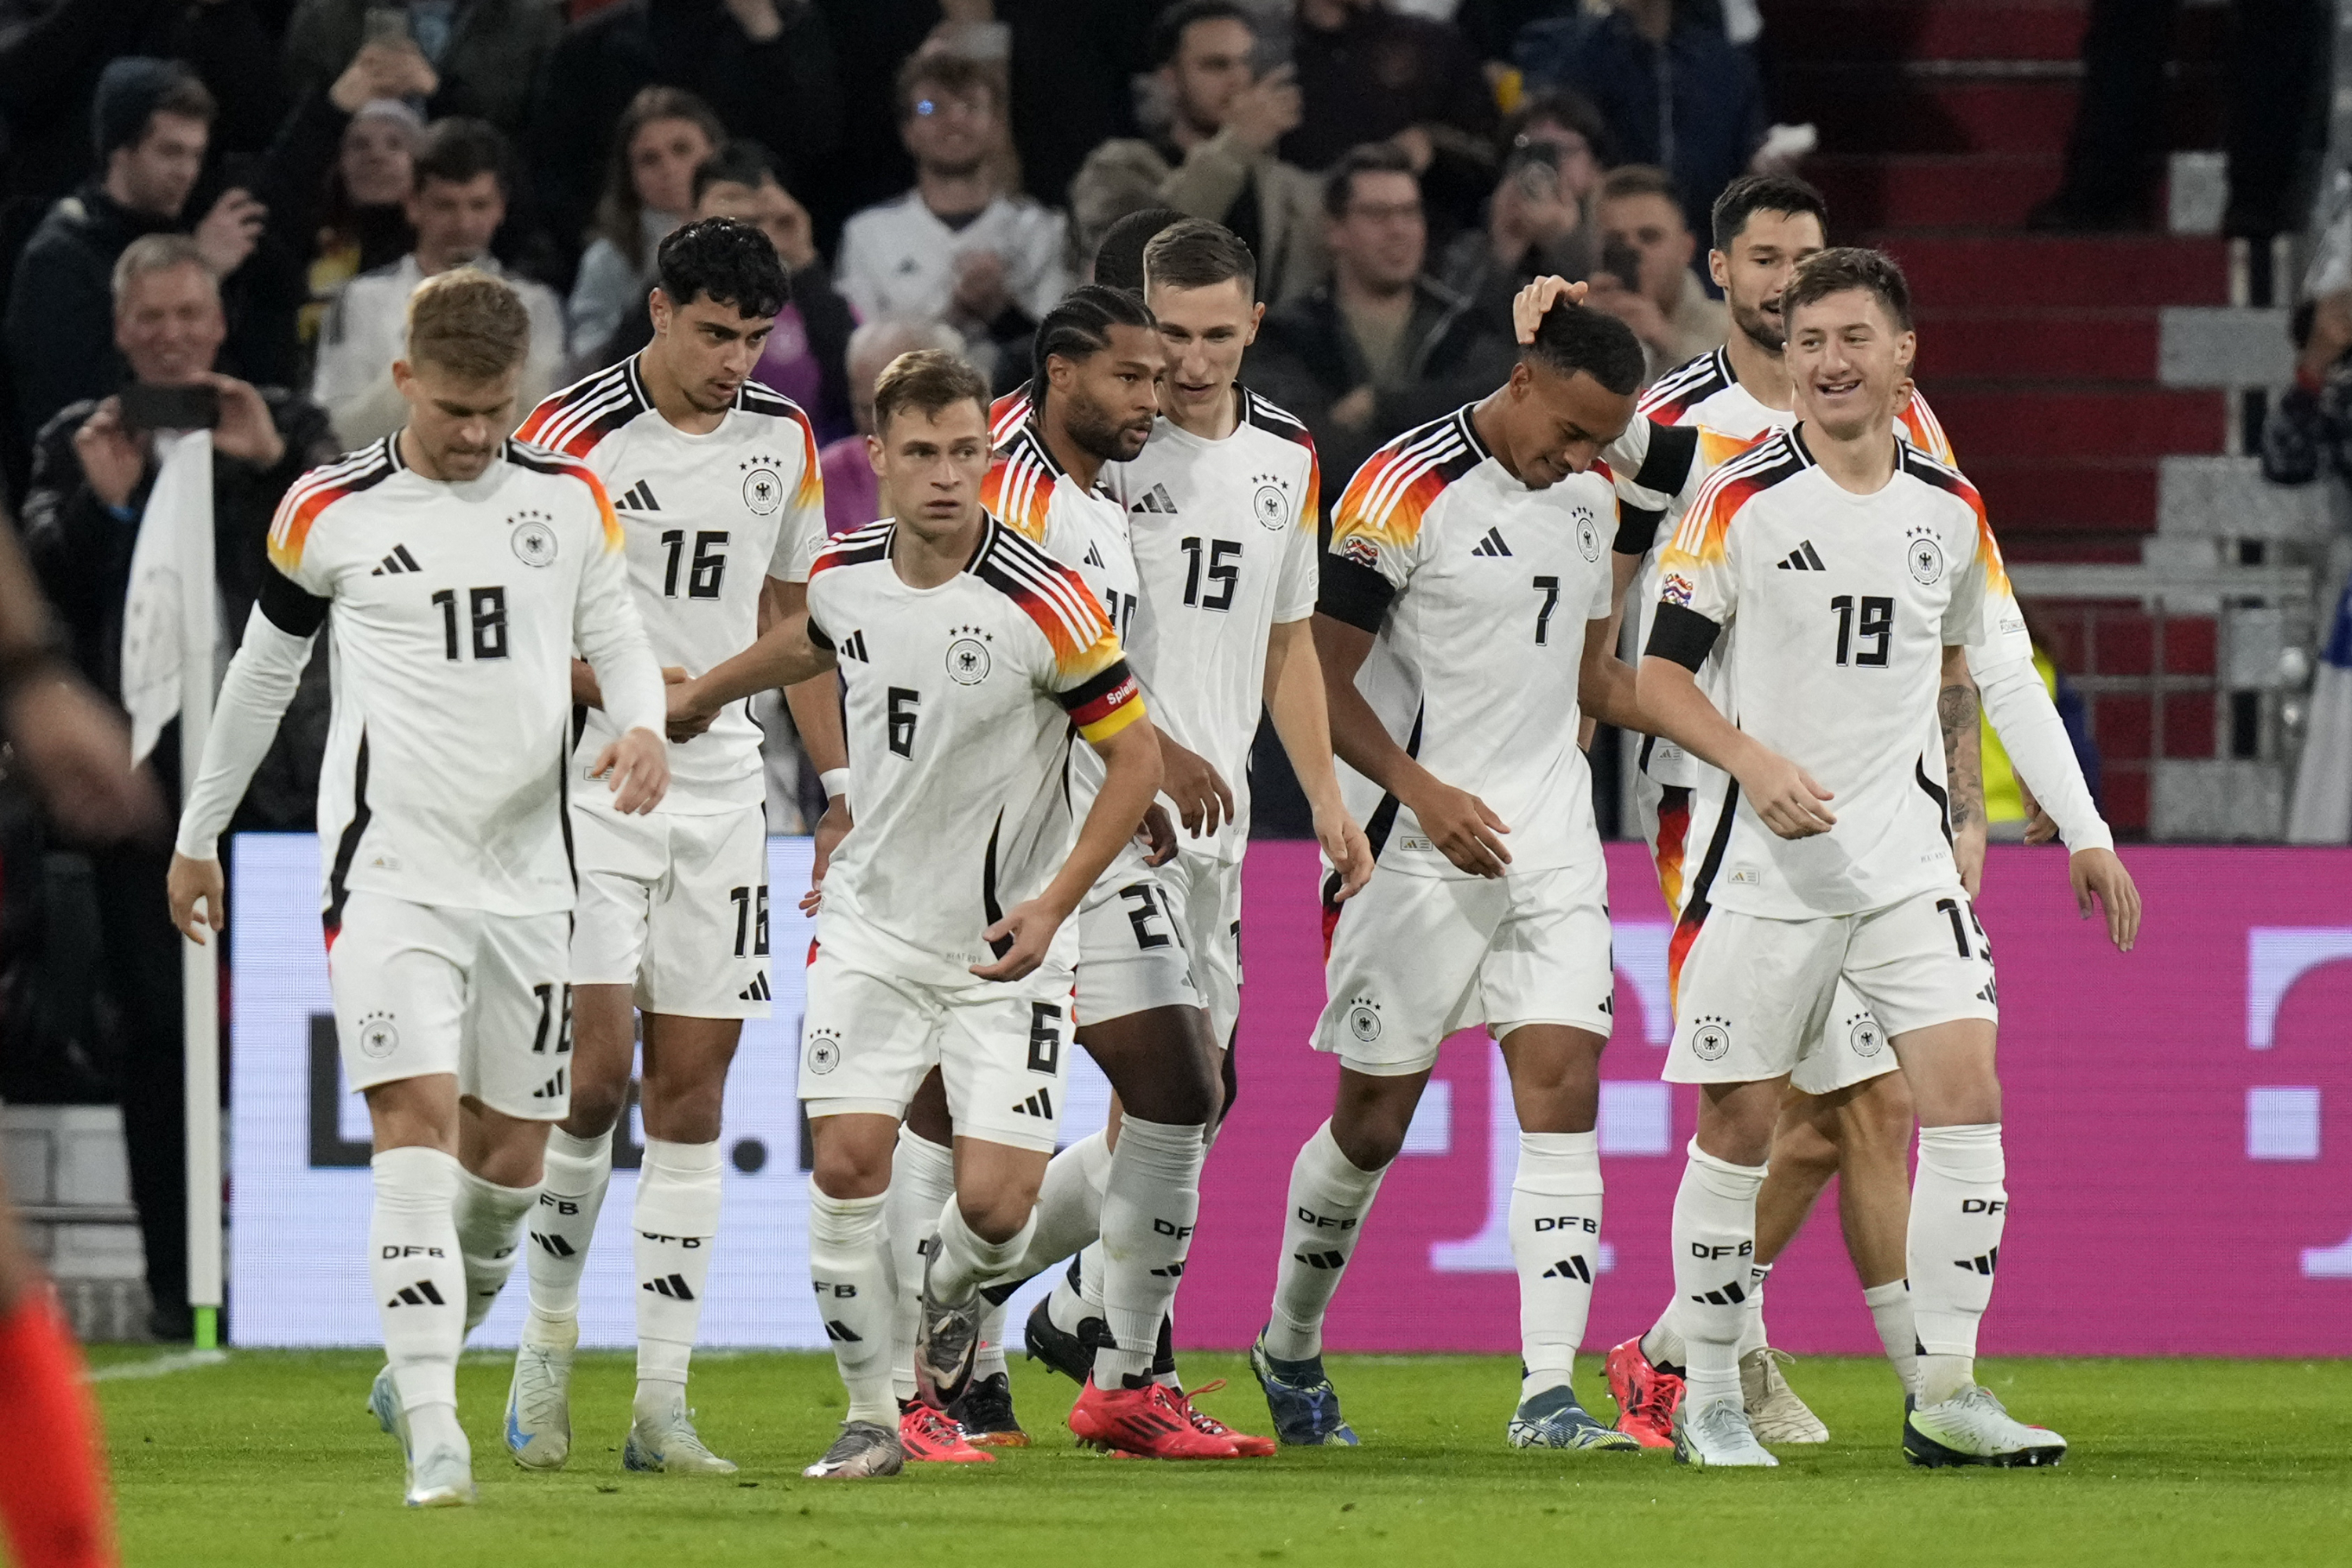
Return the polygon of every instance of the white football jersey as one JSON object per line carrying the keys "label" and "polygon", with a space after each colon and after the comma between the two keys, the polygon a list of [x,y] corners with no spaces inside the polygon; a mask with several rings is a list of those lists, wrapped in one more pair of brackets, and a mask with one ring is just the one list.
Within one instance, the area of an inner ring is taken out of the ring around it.
{"label": "white football jersey", "polygon": [[[624,531],[630,581],[657,660],[698,677],[756,641],[761,592],[767,578],[805,583],[811,561],[825,538],[822,482],[813,426],[795,403],[749,381],[715,430],[700,437],[680,430],[657,412],[633,356],[550,396],[526,419],[519,437],[562,452],[593,470],[604,483]],[[701,736],[670,746],[672,783],[660,809],[685,815],[713,815],[760,805],[764,799],[760,729],[747,701],[729,705]],[[617,733],[604,710],[588,710],[574,756],[582,770],[589,766]]]}
{"label": "white football jersey", "polygon": [[[1765,437],[1794,424],[1796,413],[1765,405],[1737,379],[1726,348],[1717,348],[1664,374],[1643,395],[1635,418],[1605,456],[1615,476],[1621,503],[1630,515],[1664,519],[1646,537],[1620,539],[1620,551],[1652,550],[1626,600],[1624,614],[1636,650],[1646,646],[1650,615],[1658,600],[1658,570],[1654,545],[1664,546],[1714,470]],[[1988,669],[2012,659],[2032,658],[2023,616],[2004,579],[1985,599],[1984,639],[1969,648],[1971,668]],[[1948,468],[1958,467],[1953,448],[1923,395],[1915,392],[1895,420],[1895,434]],[[1659,784],[1689,787],[1699,782],[1703,766],[1668,740],[1644,738],[1643,767]],[[1689,430],[1686,441],[1656,441],[1653,426]],[[1712,668],[1701,674],[1701,686],[1715,697]]]}
{"label": "white football jersey", "polygon": [[[1467,407],[1397,437],[1374,454],[1350,480],[1337,506],[1318,609],[1377,636],[1356,683],[1395,741],[1440,780],[1475,795],[1507,826],[1511,875],[1588,863],[1601,854],[1591,809],[1590,765],[1578,745],[1580,671],[1589,621],[1611,615],[1610,542],[1617,526],[1612,482],[1603,465],[1538,491],[1514,479],[1480,442]],[[1431,877],[1466,878],[1431,842],[1410,810],[1342,762],[1337,770],[1350,814],[1362,823],[1381,864]]]}
{"label": "white football jersey", "polygon": [[1694,805],[1688,842],[1699,858],[1685,907],[1709,903],[1752,915],[1783,920],[1842,915],[1886,907],[1953,879],[1946,763],[1937,710],[1944,647],[1981,640],[1985,597],[2006,587],[2000,556],[1976,489],[1956,470],[1902,442],[1891,481],[1868,497],[1843,489],[1816,465],[1792,430],[1774,434],[1714,472],[1660,557],[1661,595],[1650,651],[1679,658],[1672,645],[1712,626],[1720,710],[1749,736],[1801,766],[1830,793],[1831,832],[1793,841],[1772,833],[1727,776],[1711,769]]}
{"label": "white football jersey", "polygon": [[331,605],[332,714],[320,790],[319,829],[325,854],[325,905],[331,932],[350,890],[512,916],[560,912],[573,907],[574,887],[564,801],[571,742],[571,665],[575,647],[610,670],[616,657],[646,662],[651,713],[625,715],[659,729],[658,683],[624,565],[621,528],[593,472],[563,456],[511,440],[479,479],[454,483],[425,479],[402,463],[396,435],[306,475],[286,492],[270,531],[268,552],[279,577],[264,585],[265,613],[282,579],[309,597],[308,620]]}
{"label": "white football jersey", "polygon": [[[1027,417],[998,443],[994,459],[982,488],[982,504],[990,513],[1076,574],[1098,603],[1123,648],[1138,612],[1139,587],[1127,515],[1116,500],[1102,491],[1083,489],[1054,459],[1034,417]],[[1072,803],[1080,821],[1090,808],[1104,776],[1104,763],[1089,748],[1081,748],[1072,765]]]}
{"label": "white football jersey", "polygon": [[1043,891],[1070,851],[1076,823],[1063,780],[1074,730],[1090,741],[1106,740],[1140,717],[1145,706],[1111,626],[1077,575],[992,518],[971,562],[950,583],[921,591],[905,584],[888,558],[896,523],[887,519],[837,538],[815,557],[809,585],[811,639],[835,652],[844,689],[847,749],[857,781],[857,817],[829,864],[817,941],[880,973],[908,973],[942,984],[969,983],[968,966],[992,961],[982,932],[1007,910]]}
{"label": "white football jersey", "polygon": [[1141,596],[1132,626],[1121,631],[1132,667],[1150,700],[1156,725],[1210,763],[1234,793],[1235,816],[1209,840],[1181,839],[1185,847],[1229,862],[1242,859],[1249,832],[1248,761],[1263,706],[1267,640],[1272,626],[1304,620],[1312,615],[1318,589],[1319,473],[1312,437],[1298,420],[1247,389],[1236,387],[1241,420],[1224,440],[1206,441],[1161,416],[1142,453],[1131,462],[1105,465],[1103,486],[1124,508]]}
{"label": "white football jersey", "polygon": [[864,321],[899,315],[932,320],[947,314],[954,291],[958,259],[966,251],[992,251],[1002,260],[1007,294],[1033,318],[1042,319],[1067,290],[1066,221],[1061,213],[1024,196],[999,196],[961,226],[951,226],[931,212],[915,190],[857,212],[844,224],[834,282]]}

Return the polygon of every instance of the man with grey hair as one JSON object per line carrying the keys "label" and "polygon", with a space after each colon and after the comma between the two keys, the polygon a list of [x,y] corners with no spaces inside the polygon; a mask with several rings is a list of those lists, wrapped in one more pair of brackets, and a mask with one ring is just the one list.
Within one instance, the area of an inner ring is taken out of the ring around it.
{"label": "man with grey hair", "polygon": [[[121,394],[68,405],[39,431],[22,517],[26,545],[80,671],[110,699],[120,700],[123,614],[133,552],[159,468],[153,440],[158,412],[148,389],[185,389],[203,408],[177,415],[211,423],[216,581],[226,609],[218,624],[233,637],[245,625],[266,569],[265,539],[273,510],[294,479],[337,450],[322,411],[283,388],[259,388],[213,369],[227,330],[217,284],[199,238],[162,232],[131,240],[113,266],[114,341],[132,376]],[[130,843],[90,852],[104,958],[97,969],[121,1016],[122,1109],[157,1337],[185,1339],[191,1331],[186,1294],[180,952],[162,894],[164,851]],[[270,757],[240,826],[279,829],[305,826],[315,794],[326,710],[322,673]],[[179,778],[177,724],[163,730],[153,768],[168,792]]]}

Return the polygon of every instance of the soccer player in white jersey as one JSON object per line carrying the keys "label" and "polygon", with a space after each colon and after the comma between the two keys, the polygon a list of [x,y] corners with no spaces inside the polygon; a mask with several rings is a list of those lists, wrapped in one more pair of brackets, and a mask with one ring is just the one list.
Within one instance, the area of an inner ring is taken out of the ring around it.
{"label": "soccer player in white jersey", "polygon": [[[2063,1438],[2014,1420],[1972,1375],[1977,1328],[1990,1300],[2006,1210],[1991,955],[1953,857],[1952,802],[1981,788],[1959,743],[1977,723],[1961,648],[1982,638],[1983,600],[2005,577],[1980,500],[1964,477],[1893,434],[1895,402],[1915,353],[1906,282],[1893,261],[1875,252],[1842,248],[1810,258],[1782,293],[1798,421],[1724,465],[1708,480],[1661,557],[1660,600],[1639,673],[1642,708],[1651,723],[1710,768],[1696,792],[1694,837],[1707,847],[1688,889],[1675,946],[1675,1024],[1665,1078],[1701,1085],[1699,1121],[1673,1216],[1673,1258],[1688,1386],[1674,1426],[1677,1460],[1701,1466],[1773,1466],[1743,1408],[1738,1356],[1744,1303],[1754,1284],[1755,1206],[1787,1077],[1826,1022],[1843,977],[1906,1069],[1922,1130],[1906,1251],[1920,1364],[1903,1447],[1914,1464],[2040,1465],[2063,1458]],[[1696,677],[1720,639],[1723,665],[1711,696]]]}
{"label": "soccer player in white jersey", "polygon": [[[1037,1230],[1012,1285],[1066,1259],[1098,1234],[1105,1243],[1103,1333],[1069,1423],[1081,1439],[1150,1458],[1214,1458],[1270,1456],[1273,1444],[1224,1428],[1151,1374],[1160,1333],[1197,1222],[1199,1175],[1218,1095],[1212,1038],[1183,926],[1139,845],[1128,845],[1088,893],[1076,916],[1076,1034],[1119,1095],[1118,1132],[1092,1161],[1062,1157],[1041,1195]],[[1137,294],[1091,284],[1073,291],[1039,324],[1029,418],[1000,448],[982,492],[991,511],[1077,574],[1123,635],[1133,623],[1140,593],[1126,511],[1097,488],[1104,464],[1136,458],[1153,428],[1163,354],[1153,318]],[[936,1348],[1001,1342],[1001,1289],[976,1322],[942,1325],[931,1301],[923,1303],[912,1373],[928,1405],[960,1396],[975,1375],[992,1383],[1001,1371],[957,1364]],[[934,1098],[919,1101],[901,1142],[893,1214],[929,1209],[951,1134]],[[1073,767],[1073,795],[1081,805],[1097,786],[1096,769],[1081,756]],[[966,1408],[958,1417],[985,1429],[994,1412]],[[895,1227],[903,1248],[910,1227]]]}
{"label": "soccer player in white jersey", "polygon": [[507,439],[530,330],[525,307],[506,284],[469,268],[432,278],[411,298],[405,357],[393,370],[411,414],[404,430],[297,481],[276,514],[258,605],[224,684],[197,783],[185,804],[168,885],[175,924],[200,941],[196,905],[221,926],[223,884],[215,844],[294,694],[321,623],[333,639],[332,714],[319,807],[330,973],[346,1081],[367,1097],[375,1148],[369,1266],[388,1356],[368,1405],[403,1446],[412,1507],[473,1501],[468,1442],[456,1417],[455,1370],[464,1338],[495,1302],[539,1190],[547,1129],[567,1113],[570,1057],[569,933],[576,894],[565,804],[572,773],[572,658],[584,655],[603,693],[610,734],[576,786],[605,790],[620,814],[652,810],[667,784],[662,679],[629,592],[620,527],[594,473],[567,457]]}
{"label": "soccer player in white jersey", "polygon": [[1378,867],[1361,896],[1328,914],[1327,1001],[1313,1044],[1340,1058],[1335,1109],[1294,1162],[1272,1310],[1251,1359],[1285,1443],[1355,1444],[1320,1355],[1324,1316],[1447,1036],[1482,1023],[1499,1044],[1522,1131],[1508,1225],[1521,1303],[1523,1378],[1506,1434],[1515,1447],[1631,1450],[1638,1445],[1586,1413],[1571,1384],[1599,1260],[1602,1191],[1596,1131],[1600,1058],[1612,1028],[1613,978],[1604,861],[1591,809],[1590,764],[1578,745],[1580,713],[1638,728],[1633,674],[1609,646],[1615,497],[1600,452],[1632,419],[1643,355],[1629,328],[1597,310],[1565,303],[1549,311],[1505,385],[1478,403],[1391,440],[1352,478],[1335,511],[1314,626],[1349,805],[1364,813]]}
{"label": "soccer player in white jersey", "polygon": [[[809,1241],[817,1297],[850,1398],[841,1437],[808,1474],[820,1478],[888,1475],[905,1463],[891,1393],[895,1272],[884,1211],[900,1121],[919,1082],[938,1068],[955,1129],[953,1194],[927,1225],[922,1354],[969,1375],[980,1289],[1017,1278],[1062,1110],[1077,906],[1138,828],[1160,782],[1158,743],[1111,625],[1086,584],[980,504],[990,459],[985,383],[953,356],[922,351],[896,360],[877,384],[872,452],[893,517],[834,541],[812,568],[805,637],[795,617],[678,695],[673,706],[693,711],[839,663],[857,814],[825,877],[809,979],[800,1079],[815,1143]],[[1072,729],[1101,761],[1097,785],[1073,843]],[[933,1375],[922,1391],[934,1405],[960,1392]]]}
{"label": "soccer player in white jersey", "polygon": [[[687,1413],[684,1393],[720,1215],[720,1104],[742,1020],[769,1015],[768,885],[760,731],[743,704],[732,704],[703,733],[672,747],[672,784],[658,813],[628,817],[589,791],[571,805],[582,893],[572,934],[574,1041],[572,1113],[551,1135],[547,1175],[530,1228],[530,1304],[510,1384],[505,1441],[522,1466],[561,1468],[571,1448],[569,1385],[582,1278],[612,1170],[614,1127],[625,1111],[643,1008],[645,1144],[633,1215],[639,1380],[622,1462],[626,1469],[731,1475],[736,1467],[706,1447]],[[667,667],[698,675],[751,646],[765,620],[802,610],[808,565],[825,535],[814,433],[801,408],[749,378],[789,289],[772,246],[754,226],[718,217],[674,230],[658,247],[649,302],[655,335],[644,352],[551,396],[524,423],[520,438],[560,450],[599,473],[622,521],[632,585],[657,658]],[[802,733],[839,765],[838,710],[829,675],[789,694]],[[611,737],[591,670],[575,665],[575,695],[583,706],[577,757],[584,765]]]}
{"label": "soccer player in white jersey", "polygon": [[[1317,590],[1320,484],[1312,439],[1302,425],[1236,380],[1264,308],[1255,298],[1256,259],[1241,238],[1214,223],[1184,218],[1157,235],[1144,250],[1147,296],[1166,356],[1158,418],[1140,455],[1103,468],[1100,483],[1125,508],[1140,595],[1126,647],[1154,712],[1163,756],[1163,795],[1185,826],[1175,858],[1158,868],[1159,901],[1187,953],[1209,1022],[1223,1087],[1216,1117],[1230,1112],[1238,1081],[1232,1049],[1240,1005],[1241,864],[1249,832],[1248,757],[1261,711],[1270,713],[1314,815],[1316,833],[1341,883],[1335,897],[1351,897],[1371,870],[1369,850],[1340,795],[1332,763],[1321,676],[1308,626]],[[1083,1383],[1106,1328],[1102,1245],[1092,1241],[1050,1298],[1034,1308],[1024,1334],[1030,1353]],[[1086,1184],[1048,1178],[1048,1193],[1097,1205],[1116,1125],[1056,1154]],[[1152,1375],[1176,1389],[1171,1333],[1163,1323]]]}
{"label": "soccer player in white jersey", "polygon": [[[1610,451],[1625,519],[1617,544],[1616,575],[1637,648],[1655,601],[1654,546],[1673,530],[1714,468],[1794,419],[1780,295],[1800,262],[1825,247],[1825,205],[1810,184],[1784,175],[1746,175],[1727,186],[1714,206],[1711,272],[1725,292],[1736,330],[1727,345],[1665,374],[1644,394],[1640,418]],[[1843,984],[1826,1027],[1792,1072],[1759,1208],[1756,1266],[1765,1278],[1834,1174],[1844,1238],[1885,1349],[1907,1394],[1916,1371],[1915,1335],[1904,1272],[1914,1111],[1909,1089],[1868,1009]],[[2126,950],[2136,938],[2139,901],[2032,659],[2032,642],[2012,595],[2001,591],[1986,601],[1985,638],[1967,652],[1985,712],[2070,849],[2069,874],[2080,903],[2104,903],[2113,941]],[[1682,1394],[1683,1348],[1671,1300],[1650,1331],[1611,1349],[1606,1365],[1621,1427],[1649,1447],[1670,1447],[1673,1409]],[[1633,797],[1670,913],[1680,919],[1690,873],[1686,847],[1696,765],[1669,740],[1643,742]],[[1748,1293],[1740,1358],[1744,1403],[1759,1438],[1769,1443],[1822,1442],[1828,1430],[1791,1389],[1767,1341],[1761,1287]],[[1895,434],[1949,467],[1956,458],[1925,397],[1899,397]],[[1964,884],[1973,897],[1979,886],[1986,834],[1981,813],[1955,801],[1955,846]],[[1565,289],[1549,279],[1528,288],[1517,307],[1523,338],[1539,309]]]}

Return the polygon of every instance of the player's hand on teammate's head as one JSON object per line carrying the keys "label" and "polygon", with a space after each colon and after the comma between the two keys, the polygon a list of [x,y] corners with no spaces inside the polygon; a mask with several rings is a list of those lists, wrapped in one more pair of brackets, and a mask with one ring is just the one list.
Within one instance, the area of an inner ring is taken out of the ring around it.
{"label": "player's hand on teammate's head", "polygon": [[1985,826],[1980,822],[1956,829],[1953,837],[1953,854],[1963,888],[1971,900],[1979,896],[1987,858],[1988,834]]}
{"label": "player's hand on teammate's head", "polygon": [[2109,938],[2119,952],[2128,952],[2135,944],[2142,915],[2142,903],[2134,880],[2114,850],[2090,847],[2070,856],[2069,876],[2083,920],[2092,919],[2095,898],[2105,914]]}
{"label": "player's hand on teammate's head", "polygon": [[1555,275],[1545,275],[1536,279],[1518,290],[1512,302],[1512,317],[1516,341],[1522,345],[1533,343],[1541,321],[1555,305],[1564,300],[1574,305],[1584,301],[1589,288],[1583,281],[1573,282]]}
{"label": "player's hand on teammate's head", "polygon": [[1511,858],[1503,838],[1511,829],[1475,795],[1432,779],[1426,788],[1416,790],[1413,798],[1407,801],[1433,845],[1459,869],[1487,878],[1504,877]]}
{"label": "player's hand on teammate's head", "polygon": [[[225,928],[225,880],[219,859],[196,860],[174,852],[167,872],[167,897],[173,922],[180,931],[200,946],[206,943],[205,928],[216,932]],[[195,910],[199,901],[205,906],[202,917]]]}
{"label": "player's hand on teammate's head", "polygon": [[1356,895],[1370,879],[1375,861],[1363,830],[1343,809],[1329,812],[1317,811],[1314,817],[1314,831],[1324,854],[1341,879],[1335,902],[1343,902]]}
{"label": "player's hand on teammate's head", "polygon": [[1015,906],[987,930],[983,936],[992,943],[1010,938],[1010,944],[993,963],[969,966],[971,973],[984,980],[1003,981],[1020,980],[1039,968],[1063,921],[1043,899],[1034,899]]}
{"label": "player's hand on teammate's head", "polygon": [[1163,866],[1175,858],[1180,847],[1174,824],[1164,806],[1155,800],[1146,812],[1136,837],[1147,846],[1147,864],[1154,868]]}
{"label": "player's hand on teammate's head", "polygon": [[669,783],[669,771],[665,742],[647,729],[632,729],[604,748],[590,775],[606,779],[615,809],[625,814],[638,815],[649,812],[661,801]]}
{"label": "player's hand on teammate's head", "polygon": [[1159,731],[1162,770],[1161,793],[1175,804],[1182,826],[1192,837],[1211,836],[1234,816],[1235,803],[1229,786],[1206,760],[1174,741],[1164,729]]}
{"label": "player's hand on teammate's head", "polygon": [[1834,798],[1793,761],[1759,747],[1758,756],[1738,777],[1738,783],[1756,813],[1778,837],[1795,839],[1828,832],[1835,826],[1835,816],[1822,803]]}

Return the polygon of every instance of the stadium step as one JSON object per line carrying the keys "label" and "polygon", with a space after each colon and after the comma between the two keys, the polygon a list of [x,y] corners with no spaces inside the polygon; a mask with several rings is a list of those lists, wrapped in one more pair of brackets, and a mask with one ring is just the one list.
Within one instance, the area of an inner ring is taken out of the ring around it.
{"label": "stadium step", "polygon": [[[2072,71],[2021,76],[2005,62],[1945,61],[1933,69],[1889,70],[1884,63],[1822,65],[1798,63],[1783,68],[1777,110],[1780,119],[1815,123],[1826,148],[1865,150],[1885,154],[2034,153],[2055,155],[2063,150],[2073,124],[2079,83]],[[2168,142],[2174,147],[2202,147],[2219,141],[2221,98],[2215,84],[2201,73],[2172,84],[2168,105]]]}
{"label": "stadium step", "polygon": [[[2159,363],[2160,314],[2147,310],[1947,310],[1923,304],[1916,311],[1921,340],[1917,370],[1922,385],[1939,388],[1947,380],[2145,381],[2153,378]],[[1939,395],[1930,393],[1930,402],[1940,405]]]}
{"label": "stadium step", "polygon": [[2011,227],[2021,224],[2032,207],[2058,189],[2063,167],[2055,149],[2032,153],[1993,153],[1825,156],[1814,159],[1807,171],[1842,223],[1867,229]]}

